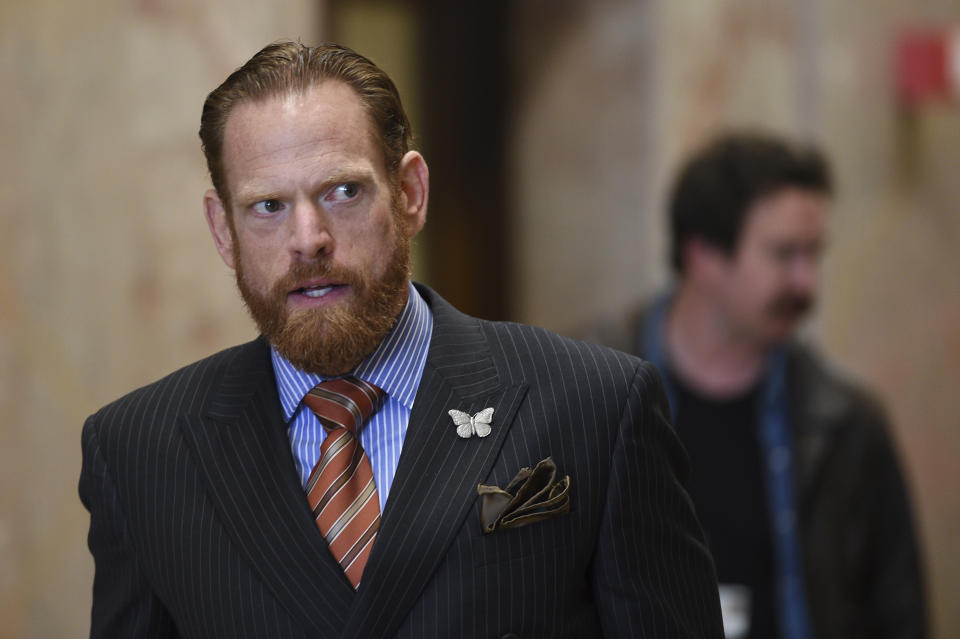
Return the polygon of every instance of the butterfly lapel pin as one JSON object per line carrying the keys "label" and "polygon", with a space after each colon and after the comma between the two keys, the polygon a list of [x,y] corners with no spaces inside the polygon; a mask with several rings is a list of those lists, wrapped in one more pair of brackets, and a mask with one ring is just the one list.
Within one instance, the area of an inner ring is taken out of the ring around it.
{"label": "butterfly lapel pin", "polygon": [[491,432],[491,421],[494,410],[491,406],[480,411],[472,416],[468,413],[454,409],[449,410],[448,412],[457,428],[457,433],[460,438],[470,438],[473,434],[481,438],[488,436]]}

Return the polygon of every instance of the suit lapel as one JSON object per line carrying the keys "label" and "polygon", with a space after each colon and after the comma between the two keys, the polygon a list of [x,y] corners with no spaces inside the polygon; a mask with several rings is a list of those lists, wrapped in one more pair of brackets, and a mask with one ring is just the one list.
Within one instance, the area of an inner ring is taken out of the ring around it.
{"label": "suit lapel", "polygon": [[[394,635],[438,567],[477,497],[476,486],[488,475],[527,389],[526,384],[510,385],[501,384],[478,321],[459,313],[427,288],[420,291],[433,309],[434,327],[427,363],[420,383],[393,485],[383,515],[382,525],[363,576],[356,602],[341,636],[388,637]],[[454,408],[472,414],[493,406],[492,433],[486,437],[460,438],[447,411]]]}
{"label": "suit lapel", "polygon": [[310,515],[305,496],[294,468],[266,343],[261,339],[241,347],[202,415],[186,417],[181,424],[186,439],[192,446],[209,487],[209,496],[232,540],[277,599],[304,627],[321,636],[339,636],[349,609],[356,595],[339,566],[332,558]]}

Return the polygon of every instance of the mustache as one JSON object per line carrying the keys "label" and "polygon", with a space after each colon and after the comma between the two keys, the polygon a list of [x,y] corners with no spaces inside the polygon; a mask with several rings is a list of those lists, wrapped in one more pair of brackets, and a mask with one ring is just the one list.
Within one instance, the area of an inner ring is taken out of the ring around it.
{"label": "mustache", "polygon": [[285,299],[288,293],[298,288],[300,284],[306,280],[317,279],[325,279],[350,286],[355,289],[362,289],[366,284],[366,280],[359,274],[351,269],[335,264],[330,260],[307,263],[303,262],[294,263],[283,277],[274,285],[272,293],[278,299]]}
{"label": "mustache", "polygon": [[787,293],[777,297],[769,304],[768,309],[771,314],[780,317],[789,317],[787,318],[799,317],[809,312],[815,306],[815,301],[813,297],[809,295],[803,295],[791,293]]}

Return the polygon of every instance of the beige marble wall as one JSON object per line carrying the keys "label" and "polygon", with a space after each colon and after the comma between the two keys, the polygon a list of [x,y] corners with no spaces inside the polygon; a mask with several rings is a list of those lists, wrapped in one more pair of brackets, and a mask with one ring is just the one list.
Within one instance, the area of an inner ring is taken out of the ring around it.
{"label": "beige marble wall", "polygon": [[519,320],[563,330],[582,326],[599,309],[623,309],[656,284],[661,275],[660,217],[637,213],[656,208],[654,184],[659,156],[649,151],[660,144],[657,96],[649,90],[658,83],[659,8],[652,3],[605,0],[593,3],[560,2],[546,12],[544,2],[518,2],[514,19],[516,39],[513,55],[516,76],[512,176],[516,270],[514,304]]}
{"label": "beige marble wall", "polygon": [[760,2],[756,0],[604,1],[593,3],[558,2],[548,13],[540,2],[524,2],[517,12],[518,107],[513,158],[516,167],[517,307],[522,320],[566,331],[597,315],[616,312],[666,283],[662,213],[666,185],[683,158],[717,129],[728,126],[758,126],[820,141],[834,161],[840,190],[824,278],[822,309],[808,328],[829,356],[881,394],[893,417],[927,554],[936,637],[960,637],[960,609],[954,603],[960,584],[960,411],[960,242],[960,105],[931,106],[918,114],[912,137],[892,98],[891,47],[898,29],[909,24],[955,24],[960,15],[958,0],[821,0]]}
{"label": "beige marble wall", "polygon": [[281,0],[277,2],[157,0],[7,0],[0,5],[0,71],[4,97],[0,105],[0,213],[0,403],[4,415],[0,441],[0,638],[59,638],[87,636],[92,562],[84,544],[88,519],[75,494],[80,464],[79,437],[84,417],[104,403],[205,354],[254,335],[238,301],[231,274],[216,256],[201,215],[201,195],[208,186],[196,132],[205,94],[264,43],[283,37],[315,41],[321,24],[316,1]]}

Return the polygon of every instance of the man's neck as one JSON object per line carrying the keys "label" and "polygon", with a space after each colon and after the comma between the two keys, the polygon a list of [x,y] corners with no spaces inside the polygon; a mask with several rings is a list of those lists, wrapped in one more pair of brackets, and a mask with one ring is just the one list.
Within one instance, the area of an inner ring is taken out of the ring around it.
{"label": "man's neck", "polygon": [[768,348],[746,338],[737,336],[729,322],[711,300],[689,286],[680,284],[668,313],[665,328],[666,351],[672,371],[685,384],[705,395],[720,398],[739,395],[753,387],[761,376]]}

